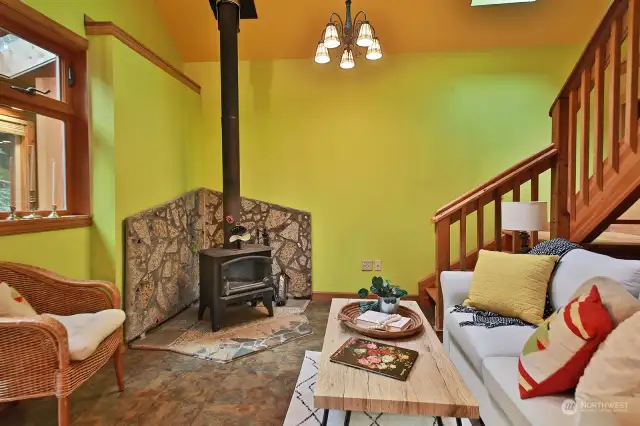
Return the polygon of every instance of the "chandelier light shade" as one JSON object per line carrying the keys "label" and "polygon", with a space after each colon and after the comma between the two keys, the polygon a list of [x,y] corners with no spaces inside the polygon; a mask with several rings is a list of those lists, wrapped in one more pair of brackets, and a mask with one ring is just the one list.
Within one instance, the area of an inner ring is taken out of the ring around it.
{"label": "chandelier light shade", "polygon": [[[359,11],[352,20],[351,8],[352,0],[346,0],[346,15],[344,21],[338,13],[331,13],[328,23],[322,33],[316,49],[315,63],[325,64],[331,61],[332,51],[335,58],[340,60],[340,68],[345,69],[351,69],[355,67],[355,58],[362,54],[360,48],[366,49],[365,56],[367,60],[377,60],[383,57],[380,41],[376,34],[375,29],[367,19],[366,11]],[[340,46],[344,46],[339,52],[335,49]]]}
{"label": "chandelier light shade", "polygon": [[324,42],[324,47],[331,49],[339,47],[341,43],[337,28],[335,24],[329,23],[326,27],[325,31]]}
{"label": "chandelier light shade", "polygon": [[361,47],[370,47],[373,43],[373,31],[371,26],[366,20],[361,24],[358,38],[356,44]]}
{"label": "chandelier light shade", "polygon": [[318,43],[318,44],[315,57],[315,62],[321,64],[325,64],[330,62],[330,57],[329,52],[325,44],[322,41]]}
{"label": "chandelier light shade", "polygon": [[383,57],[380,43],[378,39],[379,38],[375,38],[372,43],[368,48],[366,55],[366,59],[371,60],[377,60]]}
{"label": "chandelier light shade", "polygon": [[355,63],[353,54],[352,50],[348,47],[346,47],[343,52],[340,64],[341,69],[351,69],[355,67]]}

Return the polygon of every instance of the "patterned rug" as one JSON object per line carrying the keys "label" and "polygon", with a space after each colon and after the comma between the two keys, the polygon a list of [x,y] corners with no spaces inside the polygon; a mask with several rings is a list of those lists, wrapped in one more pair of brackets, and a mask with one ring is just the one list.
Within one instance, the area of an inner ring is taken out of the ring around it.
{"label": "patterned rug", "polygon": [[[306,351],[301,370],[283,426],[314,426],[321,425],[324,410],[314,408],[313,397],[321,352]],[[353,412],[350,421],[350,426],[430,426],[435,424],[435,419],[431,417],[384,414],[378,413]],[[345,412],[334,410],[330,410],[328,421],[328,426],[343,426],[345,418]],[[445,426],[455,426],[455,419],[444,418],[443,422]],[[471,422],[465,418],[462,422],[463,426],[470,426]]]}
{"label": "patterned rug", "polygon": [[287,306],[281,307],[274,306],[274,317],[268,317],[267,310],[261,305],[253,308],[244,305],[228,307],[224,328],[216,333],[212,332],[208,308],[202,321],[197,320],[198,304],[194,304],[176,316],[130,343],[131,349],[165,350],[221,363],[226,363],[236,359],[284,344],[298,338],[311,334],[311,330],[308,320],[304,314],[309,302],[308,300],[289,300]]}

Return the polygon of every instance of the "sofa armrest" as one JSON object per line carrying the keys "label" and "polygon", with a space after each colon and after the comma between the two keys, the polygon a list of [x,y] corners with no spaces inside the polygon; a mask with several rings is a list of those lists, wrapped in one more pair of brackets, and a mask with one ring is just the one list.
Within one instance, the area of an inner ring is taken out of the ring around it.
{"label": "sofa armrest", "polygon": [[441,285],[443,297],[443,306],[445,310],[457,304],[462,304],[468,296],[472,278],[472,272],[448,271],[441,272]]}

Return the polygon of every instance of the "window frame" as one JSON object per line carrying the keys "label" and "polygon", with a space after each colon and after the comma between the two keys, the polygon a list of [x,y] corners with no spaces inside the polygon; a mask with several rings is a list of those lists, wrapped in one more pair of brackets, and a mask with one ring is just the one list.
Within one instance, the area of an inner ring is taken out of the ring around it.
{"label": "window frame", "polygon": [[[0,28],[5,30],[55,54],[59,57],[60,93],[59,100],[39,95],[30,95],[10,88],[8,80],[0,78],[0,105],[6,105],[59,120],[64,123],[65,135],[65,154],[66,208],[57,212],[62,216],[83,216],[90,219],[90,190],[87,61],[88,41],[28,6],[18,0],[0,0]],[[57,219],[41,219],[26,221],[3,221],[9,213],[0,211],[0,235],[29,232],[39,232],[43,230],[51,230],[52,222],[59,223],[61,229],[72,227],[62,223],[69,218],[64,217]],[[68,83],[69,69],[73,75],[74,84],[71,88]],[[72,222],[77,224],[82,223],[86,226],[87,220],[80,220],[76,217]],[[48,215],[49,211],[40,206],[40,214]],[[47,222],[44,227],[38,222]],[[21,216],[27,212],[21,211]]]}

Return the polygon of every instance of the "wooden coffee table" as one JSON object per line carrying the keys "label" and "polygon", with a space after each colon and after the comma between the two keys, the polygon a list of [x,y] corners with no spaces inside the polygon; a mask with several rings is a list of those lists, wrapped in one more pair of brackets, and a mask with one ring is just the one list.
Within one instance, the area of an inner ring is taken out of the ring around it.
{"label": "wooden coffee table", "polygon": [[[461,418],[479,418],[479,406],[453,364],[448,358],[441,343],[416,302],[403,300],[402,305],[413,310],[421,315],[425,325],[423,331],[411,337],[395,340],[384,340],[369,338],[358,334],[343,326],[337,318],[341,308],[348,303],[360,301],[360,299],[333,299],[328,320],[314,396],[315,407],[325,409],[323,425],[326,425],[329,409],[347,411],[345,426],[349,421],[351,411],[431,416],[436,417],[438,424],[442,424],[441,417],[454,417],[461,425]],[[420,353],[406,382],[404,382],[362,370],[330,362],[329,357],[349,338],[354,336],[414,350]]]}

